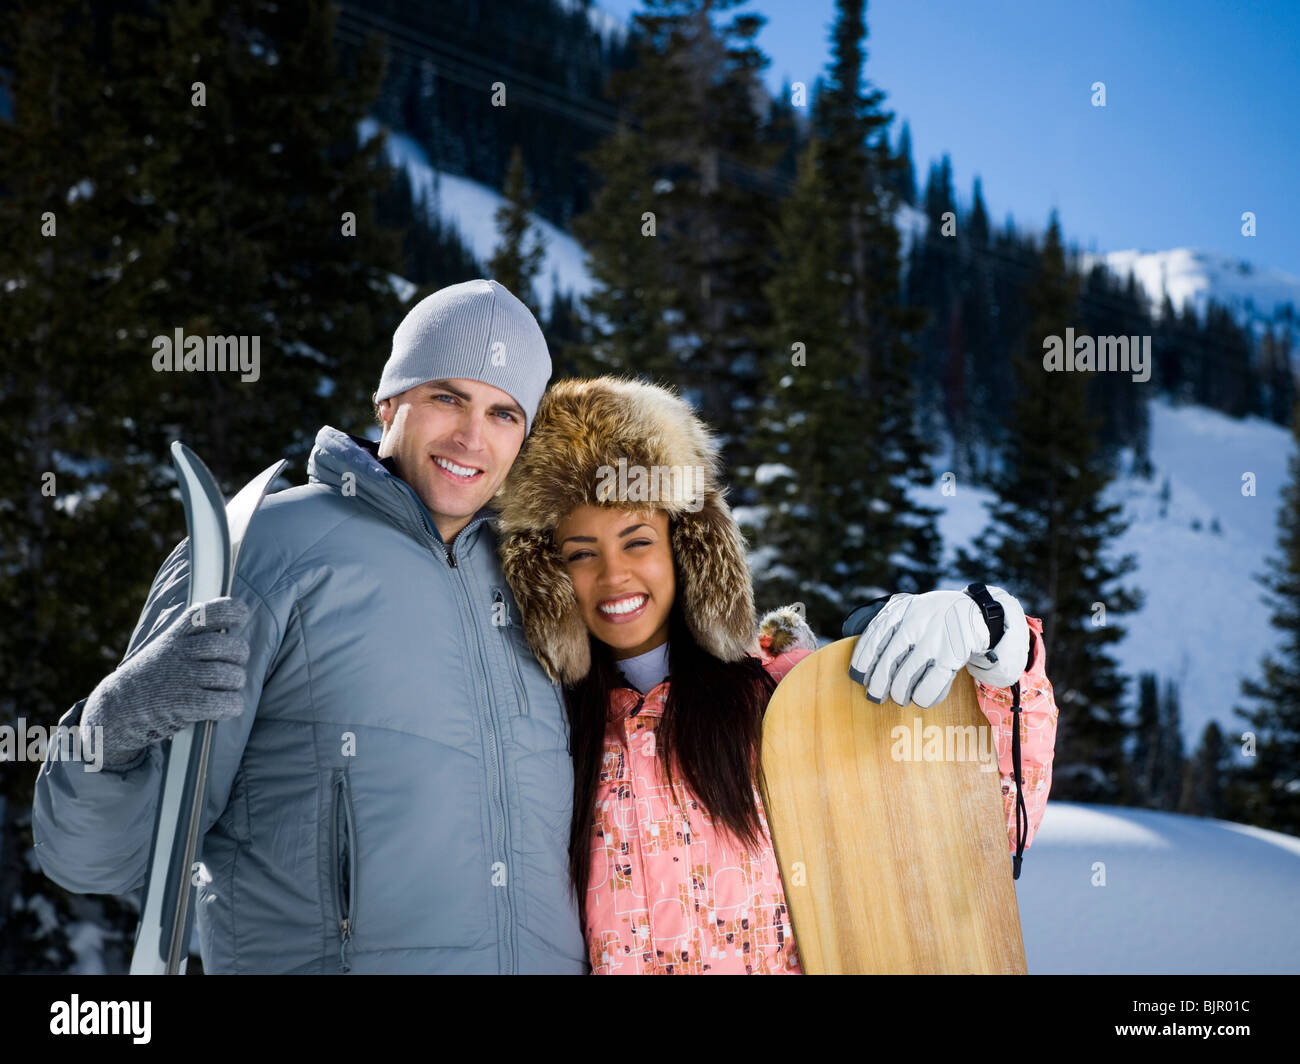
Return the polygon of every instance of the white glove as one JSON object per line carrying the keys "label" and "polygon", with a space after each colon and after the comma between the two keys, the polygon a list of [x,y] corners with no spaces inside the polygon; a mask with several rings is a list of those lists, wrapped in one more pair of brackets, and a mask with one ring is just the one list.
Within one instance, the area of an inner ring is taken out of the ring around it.
{"label": "white glove", "polygon": [[1030,633],[1021,605],[1000,587],[988,586],[989,593],[1003,607],[1005,631],[995,651],[996,663],[988,658],[989,631],[977,603],[963,591],[934,591],[919,595],[895,594],[868,626],[855,645],[850,664],[850,677],[865,685],[868,699],[879,704],[887,695],[901,707],[910,702],[927,709],[946,698],[957,670],[965,666],[972,676],[984,683],[999,688],[1009,687],[1021,677],[1028,654]]}

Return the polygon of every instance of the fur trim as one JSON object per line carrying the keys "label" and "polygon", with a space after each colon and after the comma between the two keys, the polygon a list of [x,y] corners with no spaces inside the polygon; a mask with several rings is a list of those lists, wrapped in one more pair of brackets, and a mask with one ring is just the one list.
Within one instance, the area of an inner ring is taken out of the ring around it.
{"label": "fur trim", "polygon": [[806,649],[816,651],[818,642],[802,613],[791,605],[772,610],[765,614],[759,624],[760,646],[769,657],[776,657],[792,649]]}
{"label": "fur trim", "polygon": [[[589,635],[552,532],[577,505],[613,505],[630,512],[667,511],[677,579],[677,592],[689,630],[704,649],[724,661],[738,661],[757,645],[751,574],[745,554],[746,544],[727,505],[715,437],[684,401],[670,390],[640,381],[609,377],[559,381],[543,395],[534,426],[493,503],[499,507],[500,552],[503,569],[524,618],[525,637],[553,681],[572,685],[586,676],[591,666]],[[628,469],[692,470],[692,478],[663,478],[658,499],[620,499],[610,494],[610,470],[617,471],[621,459]]]}

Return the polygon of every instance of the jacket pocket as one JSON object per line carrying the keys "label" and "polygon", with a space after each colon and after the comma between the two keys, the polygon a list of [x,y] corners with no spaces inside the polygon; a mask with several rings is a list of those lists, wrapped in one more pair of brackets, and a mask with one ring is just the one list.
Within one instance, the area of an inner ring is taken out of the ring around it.
{"label": "jacket pocket", "polygon": [[498,587],[493,587],[494,624],[498,614],[504,615],[505,624],[497,625],[502,635],[506,655],[520,715],[528,717],[529,711],[524,682],[518,656],[522,644],[523,652],[531,652],[519,626],[515,625],[509,613],[503,590]]}
{"label": "jacket pocket", "polygon": [[337,924],[340,937],[340,966],[343,973],[350,970],[347,953],[354,930],[357,907],[357,866],[355,818],[347,770],[337,769],[334,775],[330,830],[331,834],[331,865]]}

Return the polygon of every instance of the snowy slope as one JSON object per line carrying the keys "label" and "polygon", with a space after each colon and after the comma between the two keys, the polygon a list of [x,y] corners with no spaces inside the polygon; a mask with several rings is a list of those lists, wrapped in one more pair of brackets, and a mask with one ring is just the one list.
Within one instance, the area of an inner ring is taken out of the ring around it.
{"label": "snowy slope", "polygon": [[[1027,851],[1016,889],[1030,974],[1207,973],[1300,973],[1300,921],[1295,918],[1295,900],[1300,894],[1300,839],[1223,821],[1150,811],[1049,801],[1038,835]],[[1105,885],[1093,885],[1099,880],[1097,862],[1104,864]]]}
{"label": "snowy slope", "polygon": [[[431,165],[423,148],[411,136],[389,129],[386,138],[386,153],[391,166],[405,168],[410,179],[414,196],[427,195],[431,210],[438,216],[453,223],[477,259],[485,265],[499,242],[494,219],[496,209],[506,201],[497,191],[469,179],[437,171]],[[560,288],[581,296],[591,290],[592,282],[586,270],[584,253],[576,240],[550,223],[533,215],[534,224],[541,232],[545,250],[543,265],[535,284],[543,315],[549,315],[556,279]],[[368,116],[357,125],[363,140],[373,136],[380,125]]]}
{"label": "snowy slope", "polygon": [[[1133,677],[1146,669],[1179,683],[1184,742],[1191,750],[1209,719],[1216,719],[1227,735],[1240,735],[1243,722],[1230,711],[1240,700],[1240,678],[1258,675],[1261,650],[1279,645],[1255,573],[1264,571],[1265,559],[1276,552],[1276,520],[1292,447],[1290,432],[1256,417],[1239,421],[1198,406],[1175,407],[1163,399],[1151,402],[1151,459],[1156,471],[1151,481],[1125,476],[1113,482],[1107,501],[1124,503],[1129,529],[1116,541],[1116,554],[1134,553],[1139,566],[1125,581],[1144,590],[1147,599],[1139,613],[1109,619],[1128,630],[1114,653],[1123,672]],[[945,498],[936,486],[914,494],[919,501],[944,509],[940,522],[947,562],[952,562],[957,544],[969,545],[985,524],[990,493],[958,484],[956,494]],[[1241,495],[1242,473],[1255,473],[1257,495]],[[1170,501],[1162,518],[1159,496],[1165,476],[1170,481]],[[1136,678],[1129,688],[1130,706],[1136,695]],[[1222,534],[1209,531],[1216,517]],[[1047,647],[1049,677],[1052,647]]]}
{"label": "snowy slope", "polygon": [[[407,134],[389,129],[386,140],[386,154],[391,166],[405,168],[411,182],[414,196],[427,195],[432,211],[444,220],[452,222],[481,264],[486,264],[500,240],[494,222],[496,209],[507,201],[496,190],[467,178],[437,171],[431,164],[423,147]],[[548,316],[557,278],[559,288],[577,295],[586,295],[595,286],[586,268],[585,253],[576,239],[544,219],[533,214],[533,223],[541,232],[545,248],[543,266],[535,284],[544,316]],[[928,223],[925,213],[903,203],[896,212],[895,221],[901,236],[900,257],[906,259],[913,239],[924,236]],[[374,135],[380,124],[368,116],[357,124],[363,141]],[[592,19],[598,18],[596,9],[592,9]]]}

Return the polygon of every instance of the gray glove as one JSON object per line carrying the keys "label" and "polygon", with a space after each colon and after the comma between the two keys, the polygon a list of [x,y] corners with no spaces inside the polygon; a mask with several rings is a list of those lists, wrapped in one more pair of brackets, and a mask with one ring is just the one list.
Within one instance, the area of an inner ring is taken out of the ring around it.
{"label": "gray glove", "polygon": [[227,596],[189,607],[141,651],[126,661],[99,683],[82,709],[82,729],[102,728],[102,756],[105,767],[121,768],[136,760],[150,744],[168,738],[197,721],[227,719],[240,715],[243,707],[242,691],[250,647],[238,630],[248,619],[248,606]]}

